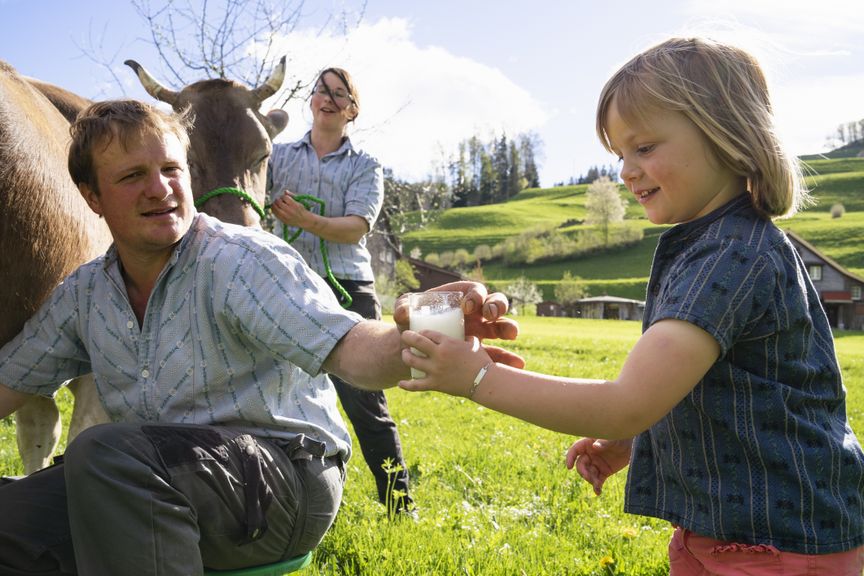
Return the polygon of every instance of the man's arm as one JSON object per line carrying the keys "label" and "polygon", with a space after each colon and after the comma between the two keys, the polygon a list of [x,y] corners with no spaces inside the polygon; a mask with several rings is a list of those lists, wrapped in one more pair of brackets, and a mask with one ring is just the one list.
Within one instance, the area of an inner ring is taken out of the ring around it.
{"label": "man's arm", "polygon": [[333,374],[359,388],[370,390],[379,390],[395,386],[399,380],[410,378],[410,371],[401,359],[401,341],[399,329],[395,325],[373,320],[368,320],[356,324],[337,344],[324,362],[323,371]]}
{"label": "man's arm", "polygon": [[5,385],[0,384],[0,418],[4,418],[14,412],[31,397],[31,395],[13,390]]}

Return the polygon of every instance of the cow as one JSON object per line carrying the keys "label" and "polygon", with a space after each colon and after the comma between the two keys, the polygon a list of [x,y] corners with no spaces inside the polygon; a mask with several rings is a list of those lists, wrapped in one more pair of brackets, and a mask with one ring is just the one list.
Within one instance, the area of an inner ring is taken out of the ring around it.
{"label": "cow", "polygon": [[239,195],[227,194],[214,196],[201,205],[200,209],[225,222],[254,226],[261,225],[261,209],[265,204],[267,164],[272,150],[272,139],[288,125],[288,114],[280,109],[271,110],[265,115],[259,112],[262,102],[280,88],[285,76],[286,60],[283,56],[266,81],[260,86],[250,89],[233,80],[212,79],[196,82],[178,91],[170,90],[159,83],[139,64],[132,59],[125,62],[136,74],[147,93],[159,101],[169,104],[176,112],[190,108],[194,116],[190,139],[189,160],[193,194],[197,199],[215,190],[233,189],[242,191],[254,200],[254,205]]}
{"label": "cow", "polygon": [[[35,312],[54,287],[77,266],[105,251],[111,240],[107,226],[90,209],[72,182],[66,167],[70,116],[74,117],[75,107],[86,105],[87,101],[61,89],[23,77],[8,63],[0,62],[0,210],[0,346],[9,341]],[[61,433],[59,411],[51,398],[34,397],[23,405],[16,414],[17,440],[25,472],[29,473],[47,465]],[[70,425],[70,438],[85,427],[106,418],[96,398],[92,377],[70,383],[70,388],[82,406],[92,406],[90,411],[75,410]],[[42,90],[52,93],[53,100],[46,97]]]}
{"label": "cow", "polygon": [[[197,200],[212,190],[229,188],[242,191],[255,201],[255,206],[240,196],[229,194],[216,196],[202,204],[200,209],[224,221],[245,225],[261,225],[260,207],[265,204],[267,163],[272,147],[272,139],[287,126],[288,115],[278,108],[263,115],[258,111],[262,102],[276,92],[284,81],[285,61],[284,56],[262,86],[250,89],[232,80],[216,79],[200,81],[175,92],[162,86],[139,64],[131,59],[126,62],[135,72],[148,94],[179,111],[190,108],[194,119],[190,137],[190,166],[193,194]],[[55,407],[42,400],[42,407],[17,415],[19,447],[26,473],[46,466],[60,431]],[[89,101],[55,86],[28,78],[30,86],[39,90],[70,121]],[[74,432],[108,418],[99,409],[94,387],[91,380],[87,386],[77,386],[89,394],[85,401],[82,391],[76,394],[73,422],[77,424]],[[55,440],[32,439],[50,429]],[[63,180],[74,190],[65,168],[65,149],[63,159]],[[94,217],[75,190],[75,203],[81,202],[89,218]],[[11,329],[6,341],[21,328]],[[68,121],[62,128],[68,138]],[[70,426],[70,438],[75,436]],[[105,252],[103,247],[95,253]],[[83,257],[78,264],[89,259]]]}

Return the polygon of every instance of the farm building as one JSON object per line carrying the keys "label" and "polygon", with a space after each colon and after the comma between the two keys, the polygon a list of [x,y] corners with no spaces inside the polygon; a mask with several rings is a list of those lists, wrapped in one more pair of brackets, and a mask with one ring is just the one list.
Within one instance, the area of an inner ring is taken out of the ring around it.
{"label": "farm building", "polygon": [[552,301],[545,301],[537,304],[537,316],[575,317],[599,319],[633,320],[642,321],[645,301],[635,300],[605,295],[603,296],[583,298],[570,305],[565,305]]}
{"label": "farm building", "polygon": [[580,317],[592,319],[603,319],[632,320],[641,321],[644,313],[645,302],[640,300],[635,300],[611,296],[586,297],[577,301],[577,305]]}
{"label": "farm building", "polygon": [[785,232],[798,251],[807,268],[808,273],[818,293],[832,327],[840,329],[864,330],[864,301],[861,294],[864,289],[864,279],[846,270],[836,262],[823,254],[812,245],[793,232],[786,230]]}

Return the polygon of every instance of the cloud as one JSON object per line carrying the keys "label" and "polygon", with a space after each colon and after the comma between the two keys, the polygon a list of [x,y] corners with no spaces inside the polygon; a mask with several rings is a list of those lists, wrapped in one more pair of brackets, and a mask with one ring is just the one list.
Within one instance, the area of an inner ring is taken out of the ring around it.
{"label": "cloud", "polygon": [[[428,174],[433,164],[454,153],[459,142],[474,135],[487,139],[504,132],[511,136],[539,128],[551,118],[546,106],[495,68],[453,54],[439,46],[418,46],[411,37],[411,27],[407,19],[385,18],[373,23],[360,25],[346,36],[322,35],[307,30],[296,31],[282,41],[281,49],[296,56],[290,64],[292,74],[307,82],[322,68],[333,65],[344,67],[353,75],[361,96],[361,113],[352,132],[352,140],[403,178],[418,179]],[[286,108],[292,119],[289,128],[277,141],[298,139],[312,123],[307,101],[290,103]]]}

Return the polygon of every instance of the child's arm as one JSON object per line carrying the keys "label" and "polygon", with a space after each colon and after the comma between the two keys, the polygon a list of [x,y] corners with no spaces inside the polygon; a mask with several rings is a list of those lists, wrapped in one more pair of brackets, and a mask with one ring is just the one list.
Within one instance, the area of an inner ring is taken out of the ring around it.
{"label": "child's arm", "polygon": [[[549,429],[573,435],[613,439],[630,438],[645,430],[669,412],[700,380],[719,356],[720,348],[716,340],[706,332],[692,324],[677,320],[663,320],[651,326],[640,338],[629,355],[618,377],[611,381],[565,378],[525,371],[493,363],[472,394],[473,400],[488,407]],[[403,343],[427,355],[421,358],[404,349],[401,357],[405,363],[426,373],[426,378],[399,382],[400,387],[411,391],[436,390],[454,395],[468,396],[478,371],[491,362],[490,356],[474,337],[465,343],[428,330],[420,333],[405,331],[402,336]]]}

